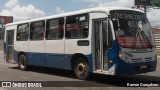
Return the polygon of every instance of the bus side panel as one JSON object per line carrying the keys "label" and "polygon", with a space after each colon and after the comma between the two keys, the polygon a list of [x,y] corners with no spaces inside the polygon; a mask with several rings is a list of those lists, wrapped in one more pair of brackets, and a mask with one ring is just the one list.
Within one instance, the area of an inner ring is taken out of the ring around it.
{"label": "bus side panel", "polygon": [[57,68],[64,69],[69,69],[70,68],[69,61],[64,59],[64,39],[60,40],[46,40],[45,43],[45,47],[46,61],[46,66],[49,67]]}
{"label": "bus side panel", "polygon": [[29,41],[29,51],[27,56],[29,56],[28,59],[28,64],[30,65],[45,66],[45,61],[44,46],[44,40],[41,40],[37,41]]}
{"label": "bus side panel", "polygon": [[65,56],[66,54],[65,58],[68,60],[71,60],[72,56],[73,55],[77,53],[79,53],[85,55],[87,59],[87,61],[89,64],[89,71],[92,72],[93,68],[92,60],[91,49],[91,41],[88,39],[80,39],[83,40],[88,40],[89,41],[89,45],[87,46],[78,46],[77,42],[81,40],[79,39],[66,39],[65,42]]}
{"label": "bus side panel", "polygon": [[15,41],[15,47],[14,45],[15,49],[14,47],[16,57],[15,58],[17,63],[18,59],[18,54],[21,52],[23,52],[27,55],[26,51],[27,53],[28,51],[28,41]]}

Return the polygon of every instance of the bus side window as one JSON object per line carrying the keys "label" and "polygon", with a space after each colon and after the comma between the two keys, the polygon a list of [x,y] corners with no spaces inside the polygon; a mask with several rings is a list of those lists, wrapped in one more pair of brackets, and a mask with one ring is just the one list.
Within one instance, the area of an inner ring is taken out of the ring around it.
{"label": "bus side window", "polygon": [[68,16],[66,19],[66,30],[65,35],[67,39],[74,39],[87,38],[88,37],[89,25],[89,15],[87,14],[81,14],[83,15]]}
{"label": "bus side window", "polygon": [[47,40],[51,40],[62,39],[63,37],[63,31],[64,27],[63,29],[64,25],[64,18],[60,18],[56,19],[53,19],[47,20],[46,25],[46,38]]}
{"label": "bus side window", "polygon": [[108,22],[108,46],[109,48],[113,48],[113,38],[111,26],[110,22]]}
{"label": "bus side window", "polygon": [[44,38],[45,25],[45,21],[36,21],[38,22],[33,22],[32,21],[31,26],[30,29],[31,27],[30,32],[30,40],[43,40]]}
{"label": "bus side window", "polygon": [[44,33],[42,31],[41,36],[41,40],[44,40]]}
{"label": "bus side window", "polygon": [[28,39],[29,28],[29,24],[28,23],[26,24],[22,24],[18,25],[17,30],[17,38],[16,36],[17,41],[27,41]]}

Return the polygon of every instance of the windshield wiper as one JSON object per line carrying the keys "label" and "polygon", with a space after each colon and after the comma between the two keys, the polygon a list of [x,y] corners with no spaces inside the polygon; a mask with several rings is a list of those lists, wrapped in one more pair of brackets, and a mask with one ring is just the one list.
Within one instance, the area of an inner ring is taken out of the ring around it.
{"label": "windshield wiper", "polygon": [[[142,37],[146,42],[147,40],[147,43],[151,49],[152,47],[151,42],[149,40],[147,36],[144,32],[144,30],[143,32],[137,24],[138,27],[136,28],[138,29],[136,33],[136,37],[135,35],[134,40],[135,41],[133,46],[132,49],[135,49],[137,41],[137,37],[139,36],[140,42],[142,46],[143,49],[143,47],[141,39]],[[136,38],[136,39],[135,40],[135,38]]]}
{"label": "windshield wiper", "polygon": [[136,32],[136,36],[134,37],[133,38],[134,42],[132,43],[134,43],[132,47],[132,49],[135,49],[136,48],[137,38],[139,37],[141,45],[142,45],[140,33],[140,29]]}
{"label": "windshield wiper", "polygon": [[132,49],[135,49],[137,38],[137,32],[135,38],[133,35],[133,41],[135,41],[131,43],[134,43],[132,45]]}
{"label": "windshield wiper", "polygon": [[152,48],[151,42],[150,41],[147,36],[144,32],[145,31],[141,31],[141,35],[142,35],[144,39],[146,39],[148,43],[150,48]]}

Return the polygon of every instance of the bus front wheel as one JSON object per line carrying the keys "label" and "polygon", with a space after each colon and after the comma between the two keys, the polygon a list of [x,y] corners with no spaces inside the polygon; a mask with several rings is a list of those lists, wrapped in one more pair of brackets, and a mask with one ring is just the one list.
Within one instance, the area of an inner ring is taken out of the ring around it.
{"label": "bus front wheel", "polygon": [[27,63],[27,59],[25,55],[23,54],[22,53],[19,57],[18,65],[20,69],[24,71],[25,70],[27,70],[27,65],[28,67]]}
{"label": "bus front wheel", "polygon": [[75,63],[75,68],[74,69],[76,77],[83,80],[88,78],[89,74],[89,68],[88,64],[84,58],[78,58]]}

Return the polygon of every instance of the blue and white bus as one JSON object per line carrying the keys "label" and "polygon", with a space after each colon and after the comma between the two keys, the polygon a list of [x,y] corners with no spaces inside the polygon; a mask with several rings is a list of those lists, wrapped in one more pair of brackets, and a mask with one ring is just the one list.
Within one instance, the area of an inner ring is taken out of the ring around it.
{"label": "blue and white bus", "polygon": [[50,16],[29,20],[11,23],[5,26],[4,51],[4,56],[6,61],[9,62],[15,61],[18,65],[21,70],[25,70],[31,65],[39,66],[56,68],[60,69],[73,70],[78,79],[86,79],[89,75],[89,73],[95,73],[111,75],[122,75],[139,74],[144,73],[151,72],[156,70],[157,61],[156,50],[153,36],[150,24],[146,16],[141,11],[127,8],[105,7],[97,7],[95,8],[87,9],[78,11],[61,14]]}

